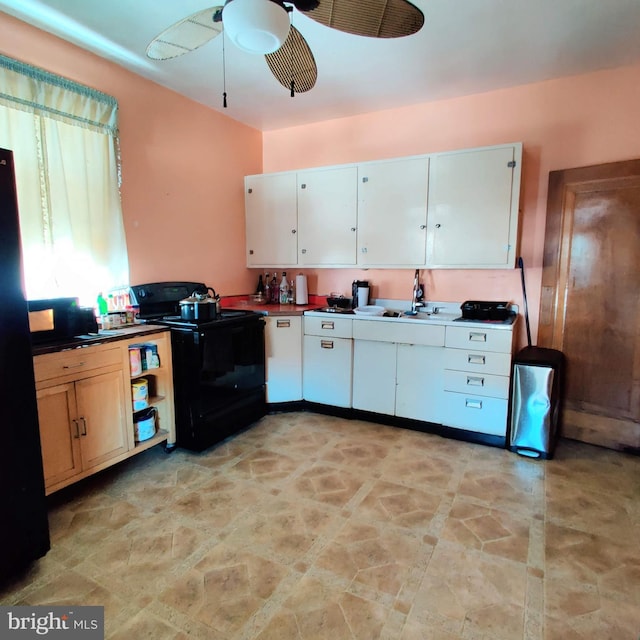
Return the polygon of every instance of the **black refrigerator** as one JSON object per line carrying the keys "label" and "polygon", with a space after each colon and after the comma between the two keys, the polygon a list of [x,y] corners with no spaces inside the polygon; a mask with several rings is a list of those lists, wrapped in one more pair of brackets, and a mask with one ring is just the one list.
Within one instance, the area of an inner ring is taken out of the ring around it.
{"label": "black refrigerator", "polygon": [[12,152],[0,148],[0,434],[3,450],[0,466],[0,496],[2,515],[0,519],[0,584],[26,568],[34,560],[46,554],[50,547],[46,498],[45,494],[30,333],[29,329],[27,305],[22,283],[22,259],[14,169]]}

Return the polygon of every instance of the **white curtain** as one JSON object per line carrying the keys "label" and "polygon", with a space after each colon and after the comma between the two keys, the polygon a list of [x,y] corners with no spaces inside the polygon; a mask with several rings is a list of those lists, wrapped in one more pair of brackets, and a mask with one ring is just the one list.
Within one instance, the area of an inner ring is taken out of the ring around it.
{"label": "white curtain", "polygon": [[0,56],[0,146],[13,151],[15,166],[23,250],[26,295],[29,299],[63,296],[78,296],[82,304],[93,305],[99,292],[128,285],[128,263],[119,189],[119,168],[117,126],[117,102],[113,98],[46,72]]}

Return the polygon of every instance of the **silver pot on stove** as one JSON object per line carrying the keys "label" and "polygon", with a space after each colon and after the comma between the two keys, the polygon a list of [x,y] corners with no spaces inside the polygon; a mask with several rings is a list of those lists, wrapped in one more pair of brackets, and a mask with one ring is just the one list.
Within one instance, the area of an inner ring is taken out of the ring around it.
{"label": "silver pot on stove", "polygon": [[212,287],[208,287],[206,292],[194,291],[189,297],[179,301],[181,319],[189,321],[216,320],[220,309],[220,298]]}

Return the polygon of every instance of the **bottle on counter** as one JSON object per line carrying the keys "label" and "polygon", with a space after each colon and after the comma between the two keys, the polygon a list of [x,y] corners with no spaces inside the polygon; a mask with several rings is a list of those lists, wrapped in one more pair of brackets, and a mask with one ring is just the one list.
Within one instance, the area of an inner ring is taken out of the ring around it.
{"label": "bottle on counter", "polygon": [[279,286],[276,277],[276,272],[274,272],[271,280],[270,289],[271,290],[270,295],[270,302],[274,304],[279,304]]}
{"label": "bottle on counter", "polygon": [[108,313],[108,304],[101,291],[97,297],[97,309],[99,317]]}
{"label": "bottle on counter", "polygon": [[294,304],[295,302],[295,286],[294,281],[293,279],[289,281],[288,294],[288,303],[290,304]]}
{"label": "bottle on counter", "polygon": [[269,273],[265,271],[264,284],[264,293],[265,301],[268,305],[271,301],[271,287],[269,279]]}
{"label": "bottle on counter", "polygon": [[262,274],[260,274],[256,290],[256,294],[262,294],[264,295],[265,290],[264,285],[263,278]]}
{"label": "bottle on counter", "polygon": [[282,272],[282,279],[279,288],[279,300],[280,304],[288,304],[288,282],[286,276],[286,272]]}

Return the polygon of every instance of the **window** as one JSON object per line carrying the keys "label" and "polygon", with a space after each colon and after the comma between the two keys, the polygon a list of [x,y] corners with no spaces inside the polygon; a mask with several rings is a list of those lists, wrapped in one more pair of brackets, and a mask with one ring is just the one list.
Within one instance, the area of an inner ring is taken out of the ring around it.
{"label": "window", "polygon": [[25,288],[28,299],[68,296],[79,297],[81,304],[92,306],[99,292],[128,284],[129,273],[119,188],[119,164],[117,126],[117,103],[115,98],[33,67],[0,55],[0,146],[13,151],[15,165],[24,265]]}

